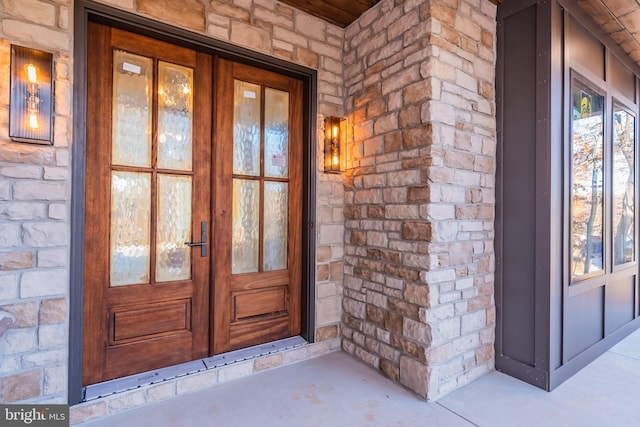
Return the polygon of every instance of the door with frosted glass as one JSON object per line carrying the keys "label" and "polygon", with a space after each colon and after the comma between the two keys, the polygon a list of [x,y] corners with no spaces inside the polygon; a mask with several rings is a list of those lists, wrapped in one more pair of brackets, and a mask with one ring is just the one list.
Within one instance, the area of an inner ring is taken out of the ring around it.
{"label": "door with frosted glass", "polygon": [[[216,67],[215,80],[217,108],[214,140],[216,193],[215,202],[215,255],[213,354],[300,334],[302,190],[302,86],[299,80],[221,59]],[[232,110],[221,106],[233,106]]]}
{"label": "door with frosted glass", "polygon": [[208,55],[90,22],[88,35],[86,199],[84,279],[83,381],[85,385],[184,362],[209,355],[209,300],[210,249],[209,245],[211,166],[211,89],[212,58]]}

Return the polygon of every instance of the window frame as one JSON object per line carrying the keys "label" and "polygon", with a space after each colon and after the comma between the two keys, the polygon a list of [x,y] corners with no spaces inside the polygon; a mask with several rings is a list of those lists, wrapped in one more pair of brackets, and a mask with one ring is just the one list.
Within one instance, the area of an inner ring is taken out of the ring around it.
{"label": "window frame", "polygon": [[[609,166],[607,161],[608,145],[607,131],[609,124],[609,120],[607,112],[611,110],[609,98],[605,86],[597,84],[591,79],[571,68],[570,75],[569,96],[567,100],[568,122],[569,131],[566,148],[567,158],[566,162],[567,172],[567,190],[568,194],[567,201],[568,228],[565,241],[562,245],[566,248],[568,259],[567,265],[568,271],[568,282],[570,287],[580,284],[597,277],[605,277],[609,269],[609,258],[607,253],[608,227],[608,215],[607,202],[609,195]],[[602,208],[602,265],[600,269],[579,275],[573,274],[573,240],[574,210],[573,206],[574,184],[575,180],[573,154],[574,125],[573,112],[573,100],[574,86],[576,82],[603,97],[602,118]]]}

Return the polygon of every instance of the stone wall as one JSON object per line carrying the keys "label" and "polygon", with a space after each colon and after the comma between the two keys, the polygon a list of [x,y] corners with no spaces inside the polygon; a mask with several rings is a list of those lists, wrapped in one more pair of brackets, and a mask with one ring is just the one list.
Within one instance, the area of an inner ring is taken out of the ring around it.
{"label": "stone wall", "polygon": [[494,239],[495,114],[494,91],[496,7],[484,0],[383,0],[345,31],[345,104],[353,130],[352,169],[346,178],[345,211],[346,243],[343,314],[343,349],[425,397],[432,400],[492,369],[495,316],[493,296]]}
{"label": "stone wall", "polygon": [[[1,335],[0,342],[0,402],[7,403],[20,401],[64,403],[67,398],[68,307],[70,164],[70,150],[72,126],[72,74],[70,22],[70,1],[4,0],[0,12],[0,312]],[[55,115],[54,146],[45,146],[11,142],[8,137],[8,119],[10,67],[10,43],[53,52],[55,64]]]}
{"label": "stone wall", "polygon": [[[69,264],[72,124],[72,16],[73,0],[0,0],[0,335],[0,402],[67,402]],[[343,115],[342,51],[344,30],[273,0],[101,0],[105,5],[147,17],[318,70],[318,135],[322,135],[321,123],[324,115]],[[316,345],[284,355],[238,368],[243,374],[303,359],[336,349],[339,344],[342,293],[343,217],[344,192],[340,177],[328,176],[319,171],[323,164],[321,148],[318,148],[317,257]],[[9,43],[36,48],[55,53],[55,141],[53,147],[10,142],[8,135],[9,70]],[[192,386],[169,385],[104,401],[100,400],[74,408],[72,415],[75,422],[164,398],[223,381],[209,373],[185,382]]]}

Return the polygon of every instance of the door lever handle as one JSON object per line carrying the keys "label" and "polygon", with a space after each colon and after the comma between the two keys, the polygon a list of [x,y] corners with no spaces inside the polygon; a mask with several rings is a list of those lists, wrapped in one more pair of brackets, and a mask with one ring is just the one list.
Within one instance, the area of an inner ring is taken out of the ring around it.
{"label": "door lever handle", "polygon": [[201,250],[201,257],[206,257],[207,255],[206,244],[207,246],[206,235],[206,221],[202,221],[201,224],[201,241],[199,242],[185,242],[185,246],[186,245],[190,247],[200,246]]}

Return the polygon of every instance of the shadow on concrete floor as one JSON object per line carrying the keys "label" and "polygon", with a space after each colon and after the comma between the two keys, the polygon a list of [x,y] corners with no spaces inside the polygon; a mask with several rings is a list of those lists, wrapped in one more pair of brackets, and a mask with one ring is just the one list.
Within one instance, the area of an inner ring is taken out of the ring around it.
{"label": "shadow on concrete floor", "polygon": [[370,426],[388,427],[393,426],[519,426],[581,426],[627,426],[640,425],[640,331],[637,331],[550,393],[500,373],[492,372],[434,402],[428,403],[342,352],[333,353],[176,398],[157,404],[136,409],[84,424],[89,427],[134,426],[170,427],[193,426],[253,427],[272,426],[284,427],[339,426],[351,427]]}

